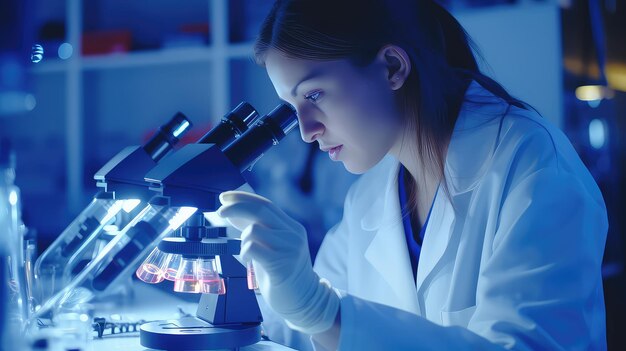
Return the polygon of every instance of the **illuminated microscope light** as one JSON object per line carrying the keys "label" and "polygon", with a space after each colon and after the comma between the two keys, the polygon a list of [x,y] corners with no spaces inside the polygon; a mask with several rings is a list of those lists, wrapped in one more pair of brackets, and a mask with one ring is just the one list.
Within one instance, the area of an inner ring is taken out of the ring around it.
{"label": "illuminated microscope light", "polygon": [[225,286],[223,280],[219,275],[219,269],[215,259],[199,258],[188,259],[178,254],[165,253],[161,251],[156,247],[137,270],[136,274],[139,279],[147,283],[154,284],[160,283],[166,279],[175,282],[174,290],[178,292],[225,294]]}
{"label": "illuminated microscope light", "polygon": [[[206,227],[200,231],[194,224],[194,219],[187,216],[188,220],[185,227],[181,228],[180,236],[164,238],[153,250],[136,271],[136,276],[145,283],[156,284],[168,280],[173,281],[175,292],[209,294],[226,295],[226,277],[222,275],[222,268],[220,262],[224,255],[230,256],[239,254],[240,240],[225,238],[225,227]],[[254,281],[254,276],[248,276],[248,288],[252,290],[256,287],[249,282]],[[188,216],[191,211],[178,211]]]}
{"label": "illuminated microscope light", "polygon": [[106,214],[100,221],[101,224],[106,224],[118,214],[122,209],[127,213],[129,213],[137,206],[141,203],[141,200],[135,199],[129,199],[127,200],[118,200],[108,209]]}
{"label": "illuminated microscope light", "polygon": [[141,280],[147,283],[152,284],[156,284],[162,282],[165,278],[165,273],[167,269],[169,263],[170,255],[162,252],[156,247],[139,267],[136,271],[136,276]]}
{"label": "illuminated microscope light", "polygon": [[174,284],[174,291],[190,293],[202,293],[225,294],[225,285],[217,270],[216,264],[214,259],[196,258],[189,259],[183,258],[176,274]]}
{"label": "illuminated microscope light", "polygon": [[197,208],[193,207],[181,207],[176,215],[169,221],[170,225],[170,229],[174,231],[178,229],[187,219],[197,211]]}
{"label": "illuminated microscope light", "polygon": [[225,294],[226,288],[223,280],[220,276],[220,271],[216,258],[198,257],[187,258],[180,254],[166,253],[160,250],[157,246],[136,271],[136,276],[141,280],[147,283],[154,284],[160,283],[166,279],[174,282],[174,291],[189,293],[198,293]]}
{"label": "illuminated microscope light", "polygon": [[[173,254],[167,254],[160,251],[158,247],[153,250],[136,271],[136,276],[141,280],[147,283],[154,284],[162,282],[164,279],[175,280],[175,277],[180,265],[178,258],[175,258]],[[194,207],[181,207],[169,221],[169,230],[175,231],[192,215],[198,210]]]}
{"label": "illuminated microscope light", "polygon": [[163,275],[164,279],[174,282],[180,265],[182,260],[182,256],[178,254],[167,254],[168,256],[167,260],[168,263],[166,267],[163,271]]}

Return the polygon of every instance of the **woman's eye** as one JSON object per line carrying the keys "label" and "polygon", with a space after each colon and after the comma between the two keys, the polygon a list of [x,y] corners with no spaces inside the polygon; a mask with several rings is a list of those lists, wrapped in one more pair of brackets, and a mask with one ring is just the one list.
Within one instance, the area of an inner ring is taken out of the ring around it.
{"label": "woman's eye", "polygon": [[320,91],[316,91],[305,95],[305,97],[304,98],[309,101],[313,103],[315,103],[319,101],[319,100],[322,96],[322,92]]}

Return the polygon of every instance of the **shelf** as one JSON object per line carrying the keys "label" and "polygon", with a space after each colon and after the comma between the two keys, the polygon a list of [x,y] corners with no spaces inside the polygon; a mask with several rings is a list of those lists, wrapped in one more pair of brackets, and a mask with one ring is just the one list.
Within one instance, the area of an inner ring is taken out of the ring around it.
{"label": "shelf", "polygon": [[[75,54],[67,60],[58,59],[55,50],[49,50],[50,54],[41,62],[31,65],[29,71],[33,78],[47,83],[55,81],[53,89],[58,89],[58,79],[62,79],[66,97],[60,100],[55,111],[45,111],[61,116],[65,131],[65,171],[67,212],[76,215],[89,198],[84,190],[85,167],[93,155],[91,150],[85,150],[86,126],[97,121],[85,118],[94,114],[84,110],[86,106],[94,106],[106,100],[112,89],[107,83],[116,76],[123,76],[135,69],[142,74],[157,80],[189,67],[191,71],[202,72],[207,79],[192,75],[189,79],[199,89],[189,92],[196,94],[197,104],[208,107],[210,116],[220,116],[231,107],[231,84],[229,77],[231,62],[253,57],[253,44],[250,39],[242,43],[229,41],[229,23],[232,0],[196,0],[192,6],[179,7],[173,2],[167,2],[139,1],[129,8],[125,0],[104,1],[66,0],[64,8],[59,8],[55,15],[47,16],[48,10],[57,5],[46,6],[44,22],[53,17],[64,21],[65,35],[61,41],[71,44]],[[186,23],[211,23],[207,39],[209,46],[177,47],[101,55],[82,55],[81,46],[84,31],[125,28],[138,34],[137,41],[148,47],[155,47],[160,43],[166,42],[165,34],[177,33],[179,26]],[[84,80],[92,81],[93,76],[85,73],[112,73],[97,75],[97,81],[107,88],[86,91]],[[115,116],[124,115],[123,110],[132,110],[138,106],[119,106],[120,113],[110,113]],[[238,14],[233,19],[237,25],[250,23],[250,19],[243,20]],[[139,35],[147,31],[158,33],[153,37],[147,35],[139,41]],[[172,98],[165,91],[159,90],[163,99]]]}
{"label": "shelf", "polygon": [[[82,56],[79,63],[81,70],[98,70],[135,67],[142,66],[176,64],[183,64],[197,62],[209,62],[217,57],[222,58],[245,58],[253,56],[253,43],[240,43],[219,47],[203,47],[171,48],[154,51],[119,53],[107,55],[89,56]],[[58,59],[53,59],[48,61],[44,61],[34,66],[31,71],[34,73],[45,73],[62,72],[66,70],[71,61]]]}

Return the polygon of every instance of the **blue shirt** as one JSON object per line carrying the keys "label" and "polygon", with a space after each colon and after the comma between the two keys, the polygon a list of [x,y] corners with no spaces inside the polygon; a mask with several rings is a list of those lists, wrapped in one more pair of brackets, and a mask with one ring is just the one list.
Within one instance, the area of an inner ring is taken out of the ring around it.
{"label": "blue shirt", "polygon": [[405,186],[405,173],[406,169],[401,165],[399,172],[398,179],[398,186],[400,205],[406,242],[409,252],[414,279],[415,281],[416,277],[417,267],[421,250],[421,246],[424,238],[425,232],[432,209],[432,203],[427,217],[424,223],[424,225],[419,228],[419,237],[414,237],[414,229],[420,225],[417,223],[412,223],[410,209],[411,206],[407,206],[407,196]]}

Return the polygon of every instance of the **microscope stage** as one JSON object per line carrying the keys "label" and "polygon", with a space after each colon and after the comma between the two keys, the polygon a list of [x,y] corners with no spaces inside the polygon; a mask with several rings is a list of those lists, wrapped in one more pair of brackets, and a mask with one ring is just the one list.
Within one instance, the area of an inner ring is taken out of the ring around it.
{"label": "microscope stage", "polygon": [[186,317],[175,320],[168,320],[152,322],[143,324],[140,329],[140,342],[142,346],[155,349],[168,350],[203,350],[226,349],[234,349],[253,344],[261,340],[261,330],[260,323],[248,324],[236,324],[215,326],[205,321],[195,317]]}

